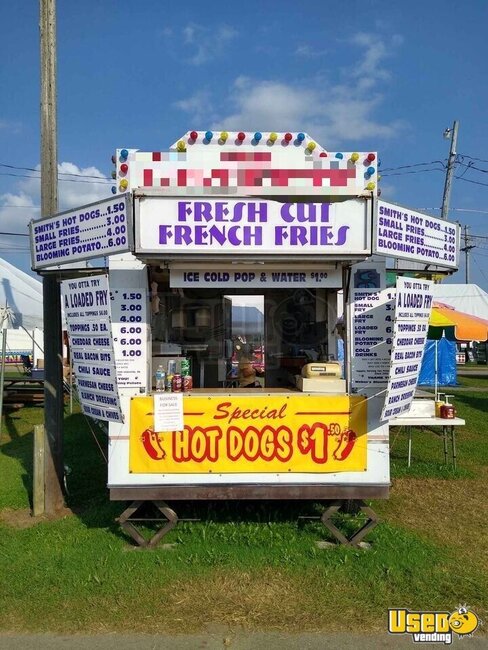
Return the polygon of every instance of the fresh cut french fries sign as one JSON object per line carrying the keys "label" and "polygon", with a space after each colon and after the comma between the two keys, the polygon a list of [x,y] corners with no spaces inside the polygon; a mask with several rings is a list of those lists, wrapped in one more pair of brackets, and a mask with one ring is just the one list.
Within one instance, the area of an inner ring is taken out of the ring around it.
{"label": "fresh cut french fries sign", "polygon": [[305,395],[274,396],[266,394],[237,396],[183,396],[184,428],[180,431],[155,431],[154,404],[152,397],[134,397],[131,401],[130,424],[130,471],[134,473],[272,473],[363,472],[367,466],[367,446],[366,442],[367,410],[366,400],[359,396],[327,396]]}

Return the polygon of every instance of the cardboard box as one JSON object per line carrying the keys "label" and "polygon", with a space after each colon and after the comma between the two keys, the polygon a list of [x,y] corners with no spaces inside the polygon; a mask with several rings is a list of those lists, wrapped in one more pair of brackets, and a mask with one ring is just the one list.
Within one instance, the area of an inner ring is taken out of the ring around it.
{"label": "cardboard box", "polygon": [[303,392],[334,393],[345,394],[346,390],[346,382],[342,379],[320,378],[304,378],[298,375],[297,380],[297,388]]}

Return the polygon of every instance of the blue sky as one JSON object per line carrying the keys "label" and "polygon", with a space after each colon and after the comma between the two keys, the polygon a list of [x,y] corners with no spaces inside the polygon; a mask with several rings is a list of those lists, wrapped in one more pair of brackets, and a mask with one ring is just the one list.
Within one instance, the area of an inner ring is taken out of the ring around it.
{"label": "blue sky", "polygon": [[[377,0],[304,0],[300,2],[263,0],[195,2],[107,0],[58,0],[58,145],[60,209],[81,205],[110,195],[111,156],[117,147],[164,150],[188,130],[216,129],[305,131],[330,151],[378,150],[383,174],[381,182],[382,198],[439,215],[450,141],[443,139],[443,130],[459,120],[458,157],[452,189],[450,218],[469,226],[475,248],[471,251],[470,278],[488,292],[488,149],[486,50],[488,3],[483,0],[438,0],[401,2]],[[38,170],[40,157],[39,112],[39,1],[24,0],[3,5],[0,29],[3,64],[0,71],[0,231],[25,234],[28,221],[39,216],[39,191]],[[0,235],[0,256],[28,272],[30,265],[27,237]],[[450,281],[465,282],[464,255],[459,272]]]}

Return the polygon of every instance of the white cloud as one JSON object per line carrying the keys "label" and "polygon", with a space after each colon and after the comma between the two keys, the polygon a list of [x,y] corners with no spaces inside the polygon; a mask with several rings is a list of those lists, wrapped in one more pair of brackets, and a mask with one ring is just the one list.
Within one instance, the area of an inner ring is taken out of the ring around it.
{"label": "white cloud", "polygon": [[192,65],[199,66],[204,64],[220,56],[225,48],[237,35],[237,31],[233,28],[227,25],[222,25],[210,28],[194,23],[190,23],[182,29],[183,40],[189,55],[186,61]]}
{"label": "white cloud", "polygon": [[[307,132],[326,148],[333,150],[335,146],[341,147],[346,143],[364,139],[391,138],[405,126],[401,120],[380,121],[374,117],[382,103],[384,95],[381,89],[390,79],[390,72],[385,66],[384,61],[391,53],[392,45],[399,46],[402,41],[401,37],[390,37],[388,50],[380,38],[371,34],[358,33],[348,41],[351,46],[360,48],[358,59],[350,68],[342,71],[342,78],[334,84],[325,80],[323,70],[314,77],[298,84],[239,76],[225,97],[212,97],[213,106],[231,106],[227,112],[207,110],[207,114],[216,114],[213,128],[252,130],[301,130]],[[178,103],[179,107],[191,115],[198,110],[201,116],[202,107],[198,92]],[[307,45],[300,45],[301,54],[311,55]],[[205,99],[209,108],[212,99],[207,95]]]}
{"label": "white cloud", "polygon": [[[58,165],[59,180],[58,187],[58,196],[59,212],[75,207],[94,202],[102,198],[110,196],[111,183],[106,181],[104,174],[94,167],[81,168],[70,162],[63,162]],[[33,176],[19,182],[13,191],[0,195],[0,221],[3,231],[8,231],[20,233],[27,232],[28,223],[33,219],[40,219],[40,176]],[[39,164],[35,169],[40,170]]]}
{"label": "white cloud", "polygon": [[203,123],[210,124],[214,118],[212,118],[213,110],[212,102],[210,94],[207,90],[200,90],[188,98],[174,103],[174,106],[191,115],[195,123]]}
{"label": "white cloud", "polygon": [[7,130],[14,134],[20,133],[22,130],[22,123],[17,121],[8,120],[2,119],[0,119],[0,130]]}

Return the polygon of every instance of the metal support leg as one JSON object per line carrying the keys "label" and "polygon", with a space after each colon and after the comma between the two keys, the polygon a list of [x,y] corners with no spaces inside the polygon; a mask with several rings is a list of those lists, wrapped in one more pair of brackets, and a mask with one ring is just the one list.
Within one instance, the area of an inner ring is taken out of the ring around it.
{"label": "metal support leg", "polygon": [[367,521],[361,528],[348,538],[331,520],[332,516],[338,512],[347,502],[343,500],[338,500],[332,502],[326,509],[321,516],[321,520],[324,525],[341,544],[352,546],[358,546],[361,541],[369,531],[373,529],[380,522],[375,512],[361,500],[355,500],[355,504],[358,506],[360,511],[368,517]]}
{"label": "metal support leg", "polygon": [[448,427],[444,425],[442,429],[443,433],[444,453],[444,461],[447,466],[448,459],[447,461],[448,451],[448,439],[447,441],[448,435]]}
{"label": "metal support leg", "polygon": [[[123,530],[141,547],[154,548],[159,542],[163,536],[173,529],[178,521],[178,517],[174,511],[163,501],[158,501],[148,502],[154,504],[159,512],[165,518],[136,517],[134,516],[142,505],[147,502],[141,501],[134,501],[122,514],[117,520],[120,524]],[[166,522],[148,541],[138,530],[133,522],[155,522],[153,521]]]}
{"label": "metal support leg", "polygon": [[410,427],[407,427],[408,431],[408,467],[412,466],[411,465],[411,461],[412,441],[412,427],[408,426]]}
{"label": "metal support leg", "polygon": [[451,431],[451,437],[452,449],[453,467],[455,471],[457,467],[456,458],[456,446],[455,427],[453,426],[450,427]]}

